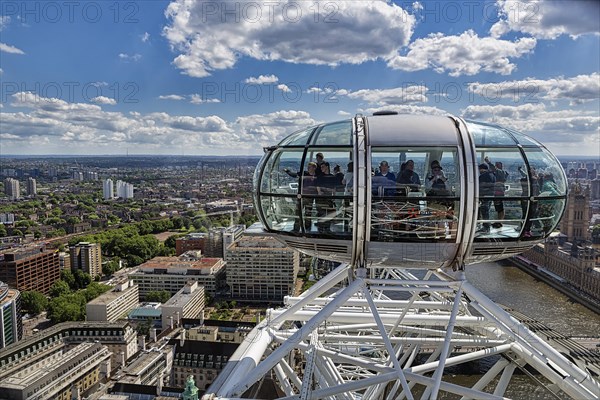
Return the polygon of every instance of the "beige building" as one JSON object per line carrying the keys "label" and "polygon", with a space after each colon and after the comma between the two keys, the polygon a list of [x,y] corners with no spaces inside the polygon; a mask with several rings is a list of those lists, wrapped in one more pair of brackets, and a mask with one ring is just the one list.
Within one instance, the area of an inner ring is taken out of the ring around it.
{"label": "beige building", "polygon": [[25,365],[0,381],[0,391],[2,398],[12,400],[36,400],[48,399],[71,400],[74,387],[81,393],[86,391],[103,379],[109,377],[111,370],[109,349],[96,341],[95,343],[82,343],[70,349],[65,346],[58,350],[37,359],[33,362],[24,361]]}
{"label": "beige building", "polygon": [[76,245],[70,247],[70,251],[71,269],[75,270],[78,269],[91,275],[93,278],[97,276],[102,276],[102,267],[101,246],[97,243],[81,242]]}
{"label": "beige building", "polygon": [[573,248],[571,243],[567,243],[563,246],[559,246],[558,241],[554,238],[550,238],[543,244],[539,244],[526,252],[523,253],[523,257],[561,278],[574,287],[594,298],[600,301],[600,264],[597,263],[595,251],[591,248]]}
{"label": "beige building", "polygon": [[245,236],[230,245],[227,249],[226,255],[227,267],[227,282],[231,290],[231,297],[235,299],[253,301],[282,302],[284,296],[292,295],[295,287],[296,279],[299,269],[299,253],[271,237],[253,237]]}
{"label": "beige building", "polygon": [[183,288],[186,283],[191,280],[197,281],[199,285],[203,286],[206,293],[214,296],[217,290],[221,289],[225,284],[225,262],[220,258],[188,258],[185,254],[179,257],[156,257],[139,266],[136,272],[129,274],[129,278],[133,280],[139,287],[139,292],[140,298],[144,298],[149,292],[165,290],[169,292],[173,295]]}
{"label": "beige building", "polygon": [[88,321],[104,321],[113,322],[119,319],[126,317],[128,313],[139,305],[139,293],[138,286],[128,280],[118,284],[110,291],[103,294],[87,303],[86,308],[86,317]]}
{"label": "beige building", "polygon": [[65,347],[70,349],[82,343],[92,343],[97,342],[106,347],[111,354],[110,359],[110,365],[114,368],[121,366],[138,351],[137,333],[128,322],[68,322],[58,324],[17,342],[0,350],[0,381],[33,364],[40,360],[48,357],[57,352],[66,352]]}
{"label": "beige building", "polygon": [[182,318],[196,318],[203,312],[205,305],[205,297],[204,286],[199,286],[197,281],[190,281],[179,291],[166,302],[162,306],[162,330],[174,327],[175,325],[179,326]]}

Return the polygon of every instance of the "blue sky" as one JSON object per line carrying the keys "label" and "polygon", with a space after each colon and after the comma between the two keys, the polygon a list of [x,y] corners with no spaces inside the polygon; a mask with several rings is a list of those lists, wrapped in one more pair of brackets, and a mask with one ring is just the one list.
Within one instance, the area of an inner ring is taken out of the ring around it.
{"label": "blue sky", "polygon": [[262,154],[262,146],[275,144],[289,133],[309,125],[382,110],[443,115],[449,113],[471,119],[494,122],[530,134],[559,155],[600,155],[600,1],[334,1],[292,0],[264,2],[254,1],[1,1],[0,8],[0,154],[127,154],[246,155]]}

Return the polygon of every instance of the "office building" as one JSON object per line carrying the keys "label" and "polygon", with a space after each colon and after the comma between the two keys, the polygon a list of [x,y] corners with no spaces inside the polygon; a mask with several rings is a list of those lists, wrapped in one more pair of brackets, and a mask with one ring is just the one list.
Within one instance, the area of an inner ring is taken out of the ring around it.
{"label": "office building", "polygon": [[2,223],[6,225],[9,225],[14,224],[15,220],[15,216],[14,213],[0,213],[0,223]]}
{"label": "office building", "polygon": [[60,265],[58,252],[54,251],[46,250],[44,245],[31,245],[31,246],[9,249],[0,252],[0,280],[21,291],[27,291],[34,290],[42,293],[48,295],[51,287],[56,281],[60,279]]}
{"label": "office building", "polygon": [[[255,325],[254,323],[237,321],[203,320],[203,324],[199,326],[195,326],[186,330],[186,339],[205,342],[214,342],[235,343],[240,344]],[[186,324],[187,320],[182,323]]]}
{"label": "office building", "polygon": [[10,289],[6,283],[0,281],[0,348],[3,348],[22,339],[23,335],[23,331],[21,311],[21,305],[20,292],[14,289]]}
{"label": "office building", "polygon": [[89,274],[94,278],[97,276],[102,276],[102,268],[101,245],[97,243],[81,242],[76,245],[70,247],[70,253],[71,269],[76,270],[78,269]]}
{"label": "office building", "polygon": [[[62,323],[53,326],[21,340],[0,350],[0,383],[20,371],[28,368],[32,374],[36,374],[39,369],[33,366],[41,360],[50,359],[61,356],[69,349],[83,343],[93,343],[97,342],[108,349],[110,364],[113,369],[122,366],[138,352],[137,332],[126,321],[112,322],[83,322],[79,321]],[[0,385],[0,394],[3,393]]]}
{"label": "office building", "polygon": [[52,399],[69,400],[73,398],[73,390],[83,394],[103,379],[107,379],[111,372],[109,348],[97,343],[81,343],[71,349],[65,347],[44,357],[38,359],[34,362],[29,363],[25,361],[26,365],[15,371],[9,376],[0,381],[0,392],[3,398],[10,400],[39,399]]}
{"label": "office building", "polygon": [[11,200],[16,200],[20,198],[20,184],[18,180],[12,178],[8,178],[4,180],[4,189],[5,193],[9,198]]}
{"label": "office building", "polygon": [[214,228],[209,229],[208,242],[205,253],[208,257],[217,257],[224,258],[225,251],[229,245],[242,237],[245,230],[245,225],[235,225],[226,228],[222,227]]}
{"label": "office building", "polygon": [[153,385],[161,387],[166,380],[168,382],[173,363],[173,349],[174,345],[168,344],[160,348],[155,347],[148,350],[142,350],[115,378],[119,383],[126,384]]}
{"label": "office building", "polygon": [[190,281],[180,290],[165,303],[162,306],[162,329],[164,330],[176,326],[180,326],[182,318],[196,318],[203,312],[205,305],[205,294],[203,286],[199,286],[197,281]]}
{"label": "office building", "polygon": [[113,181],[110,179],[106,179],[103,183],[103,197],[105,200],[109,200],[114,198],[114,190]]}
{"label": "office building", "polygon": [[29,177],[27,181],[27,192],[28,196],[36,196],[37,194],[37,183],[35,179],[31,177]]}
{"label": "office building", "polygon": [[206,248],[208,240],[208,233],[191,233],[183,237],[176,239],[176,256],[179,256],[188,251],[200,251],[208,256],[206,253]]}
{"label": "office building", "polygon": [[249,237],[245,236],[228,247],[226,255],[227,267],[227,282],[231,290],[231,297],[235,299],[253,301],[283,302],[283,296],[293,295],[297,276],[299,269],[299,255],[297,251],[293,250],[271,237]]}
{"label": "office building", "polygon": [[118,284],[110,291],[103,294],[87,303],[86,308],[86,315],[87,321],[104,321],[113,322],[126,317],[128,313],[139,305],[139,297],[138,286],[127,280]]}
{"label": "office building", "polygon": [[129,278],[133,280],[139,287],[139,294],[142,299],[151,291],[157,291],[166,290],[172,295],[176,294],[188,281],[192,280],[197,281],[199,285],[204,286],[204,291],[212,296],[225,285],[225,262],[220,258],[208,258],[204,257],[196,258],[191,258],[186,256],[187,253],[179,257],[156,257],[140,265],[136,272],[129,274]]}
{"label": "office building", "polygon": [[560,223],[560,230],[562,234],[566,235],[566,240],[570,242],[575,241],[579,242],[591,240],[591,234],[589,227],[591,218],[590,207],[590,191],[589,187],[584,187],[577,182],[570,185],[565,212]]}

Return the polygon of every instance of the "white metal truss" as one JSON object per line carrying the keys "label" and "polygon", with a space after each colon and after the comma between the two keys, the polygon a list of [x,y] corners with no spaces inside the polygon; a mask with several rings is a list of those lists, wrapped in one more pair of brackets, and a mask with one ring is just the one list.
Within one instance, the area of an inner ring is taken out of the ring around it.
{"label": "white metal truss", "polygon": [[[241,398],[248,389],[267,376],[278,384],[283,399],[436,399],[443,391],[465,399],[503,399],[516,370],[522,370],[540,385],[560,398],[597,399],[600,393],[600,383],[587,372],[579,368],[467,282],[462,274],[456,279],[442,271],[418,271],[424,276],[420,278],[403,269],[371,269],[357,268],[354,274],[348,274],[353,269],[344,263],[300,296],[286,298],[286,308],[268,311],[267,318],[251,331],[207,393],[204,399],[226,399]],[[494,364],[474,385],[466,386],[452,380],[451,374],[444,374],[445,368],[485,359]],[[349,282],[348,275],[355,275]]]}

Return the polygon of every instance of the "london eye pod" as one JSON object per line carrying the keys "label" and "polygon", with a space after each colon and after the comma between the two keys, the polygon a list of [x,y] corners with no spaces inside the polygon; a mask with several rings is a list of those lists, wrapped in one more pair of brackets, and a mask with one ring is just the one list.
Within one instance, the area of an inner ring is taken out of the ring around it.
{"label": "london eye pod", "polygon": [[379,267],[395,267],[435,269],[440,267],[460,269],[466,264],[499,260],[527,250],[547,237],[557,225],[565,208],[567,191],[566,178],[559,162],[542,144],[523,134],[496,125],[466,120],[450,116],[401,115],[385,113],[368,117],[358,115],[351,119],[313,126],[293,133],[277,145],[267,148],[256,170],[254,178],[255,205],[264,230],[289,246],[307,254],[330,260]]}

